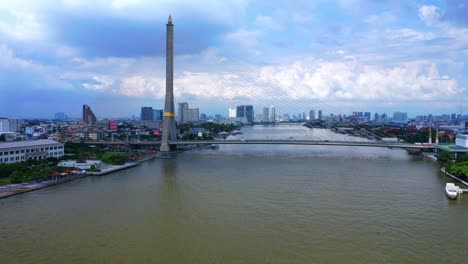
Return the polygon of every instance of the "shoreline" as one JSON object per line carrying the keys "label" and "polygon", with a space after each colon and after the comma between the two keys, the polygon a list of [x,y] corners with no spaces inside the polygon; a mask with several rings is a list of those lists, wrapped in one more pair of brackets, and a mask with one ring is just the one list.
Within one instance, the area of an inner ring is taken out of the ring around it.
{"label": "shoreline", "polygon": [[[468,187],[468,182],[465,181],[445,171],[445,168],[439,168],[441,169],[439,170],[447,176],[463,184]],[[429,158],[430,158],[432,161],[437,162],[437,158],[433,155],[425,154],[422,155]]]}
{"label": "shoreline", "polygon": [[37,190],[56,185],[64,183],[73,181],[77,179],[82,178],[89,176],[100,176],[108,174],[117,171],[123,170],[129,168],[134,167],[145,161],[157,158],[160,156],[159,154],[148,157],[146,157],[140,160],[122,165],[110,165],[113,166],[104,171],[98,172],[90,172],[82,173],[75,175],[68,176],[58,180],[51,180],[40,182],[34,183],[30,183],[18,184],[17,186],[13,186],[9,188],[8,185],[6,187],[2,186],[0,188],[0,199],[9,197],[20,194]]}

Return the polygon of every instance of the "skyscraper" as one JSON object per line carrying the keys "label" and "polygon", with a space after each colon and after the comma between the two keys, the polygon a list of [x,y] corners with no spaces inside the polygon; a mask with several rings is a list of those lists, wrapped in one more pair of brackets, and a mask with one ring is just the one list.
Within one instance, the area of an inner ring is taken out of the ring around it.
{"label": "skyscraper", "polygon": [[262,121],[265,122],[269,122],[270,120],[269,121],[270,117],[270,113],[269,110],[271,110],[267,107],[264,107],[263,110],[263,116]]}
{"label": "skyscraper", "polygon": [[153,109],[153,120],[156,121],[162,121],[163,119],[163,110]]}
{"label": "skyscraper", "polygon": [[271,122],[275,122],[276,120],[276,110],[274,106],[270,106],[270,114],[269,121]]}
{"label": "skyscraper", "polygon": [[141,121],[152,121],[154,119],[154,115],[153,108],[151,107],[142,107],[141,110],[141,115],[140,117]]}
{"label": "skyscraper", "polygon": [[245,117],[249,123],[254,121],[254,113],[253,106],[251,105],[240,105],[242,106],[237,106],[236,113],[236,117],[241,117],[239,118]]}
{"label": "skyscraper", "polygon": [[92,125],[96,123],[97,121],[96,117],[92,110],[91,109],[88,105],[83,105],[82,116],[82,121],[87,124],[90,125]]}
{"label": "skyscraper", "polygon": [[309,115],[309,119],[310,121],[314,121],[315,119],[315,111],[314,110],[310,110]]}
{"label": "skyscraper", "polygon": [[184,115],[189,106],[187,102],[181,102],[183,103],[178,103],[177,122],[180,124],[185,123],[185,119]]}
{"label": "skyscraper", "polygon": [[396,123],[406,123],[408,118],[407,117],[407,113],[405,112],[394,112],[392,121]]}
{"label": "skyscraper", "polygon": [[318,119],[321,120],[322,120],[323,116],[322,115],[322,110],[318,110]]}

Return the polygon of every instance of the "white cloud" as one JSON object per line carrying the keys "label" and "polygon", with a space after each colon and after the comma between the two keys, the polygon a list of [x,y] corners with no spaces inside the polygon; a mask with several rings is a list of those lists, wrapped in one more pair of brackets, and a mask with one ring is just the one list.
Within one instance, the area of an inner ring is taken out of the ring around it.
{"label": "white cloud", "polygon": [[10,38],[21,40],[36,40],[45,39],[48,35],[47,29],[44,25],[40,23],[38,17],[34,13],[21,11],[22,12],[13,10],[8,13],[10,14],[6,17],[0,18],[0,33],[2,33]]}
{"label": "white cloud", "polygon": [[377,26],[387,25],[395,22],[396,21],[396,17],[390,12],[382,12],[384,13],[370,15],[365,18],[364,21],[365,22],[372,25]]}
{"label": "white cloud", "polygon": [[431,32],[427,32],[417,31],[413,29],[409,28],[403,28],[401,29],[395,30],[391,30],[387,31],[387,38],[395,40],[396,39],[405,39],[409,41],[420,41],[429,40],[433,39],[437,37],[437,35]]}
{"label": "white cloud", "polygon": [[292,17],[293,21],[298,24],[303,24],[312,20],[313,19],[311,15],[309,15],[298,13],[294,13]]}
{"label": "white cloud", "polygon": [[270,29],[277,30],[282,29],[282,26],[270,16],[263,16],[261,15],[256,17],[256,25],[260,27]]}
{"label": "white cloud", "polygon": [[259,39],[262,34],[262,32],[258,30],[251,30],[241,29],[234,32],[228,33],[225,37],[225,44],[229,47],[236,49],[240,48],[247,51],[251,55],[260,55],[261,51],[258,48]]}
{"label": "white cloud", "polygon": [[430,6],[422,5],[419,9],[419,18],[428,25],[430,26],[435,24],[439,22],[442,15],[440,10],[438,7],[434,6]]}

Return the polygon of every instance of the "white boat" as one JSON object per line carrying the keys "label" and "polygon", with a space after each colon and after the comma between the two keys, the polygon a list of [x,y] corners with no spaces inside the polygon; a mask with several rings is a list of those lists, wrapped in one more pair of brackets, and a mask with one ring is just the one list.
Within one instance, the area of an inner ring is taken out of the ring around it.
{"label": "white boat", "polygon": [[446,183],[446,185],[445,189],[447,197],[451,199],[456,199],[458,195],[460,188],[453,183]]}

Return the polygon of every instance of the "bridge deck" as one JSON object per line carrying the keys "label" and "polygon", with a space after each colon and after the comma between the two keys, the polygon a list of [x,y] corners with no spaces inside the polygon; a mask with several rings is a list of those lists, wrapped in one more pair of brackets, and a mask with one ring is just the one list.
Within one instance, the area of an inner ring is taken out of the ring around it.
{"label": "bridge deck", "polygon": [[[265,145],[313,145],[336,146],[348,146],[371,147],[398,148],[413,149],[434,149],[437,145],[419,145],[404,143],[371,142],[334,141],[302,140],[206,140],[202,141],[192,140],[190,141],[184,140],[182,141],[173,141],[168,143],[171,145],[184,145],[207,144],[225,144],[248,145],[262,144]],[[140,145],[145,146],[160,145],[161,141],[144,141],[142,142],[129,142],[130,145]],[[86,142],[87,144],[102,145],[124,145],[128,143],[124,142]]]}
{"label": "bridge deck", "polygon": [[372,142],[362,142],[340,141],[319,141],[285,140],[218,140],[213,140],[211,141],[183,141],[171,142],[168,144],[177,145],[207,144],[230,144],[247,145],[251,144],[280,145],[314,145],[337,146],[350,146],[373,147],[398,148],[428,149],[436,148],[432,145],[419,145],[403,143],[394,143]]}

